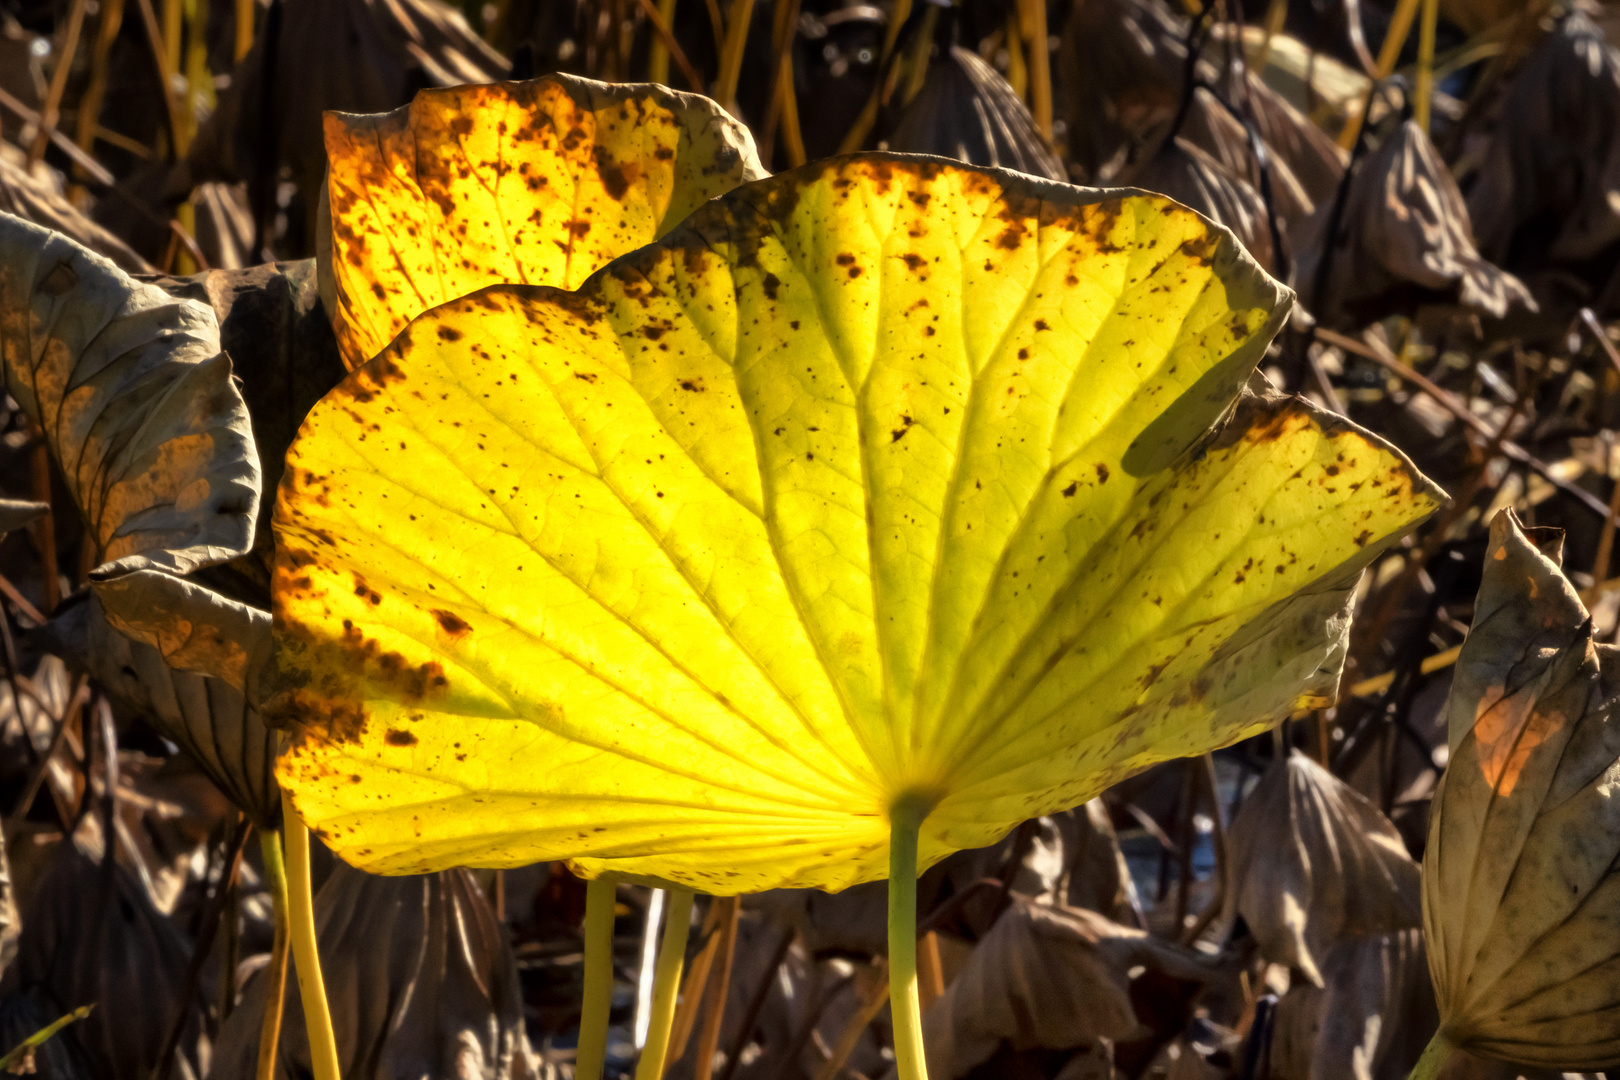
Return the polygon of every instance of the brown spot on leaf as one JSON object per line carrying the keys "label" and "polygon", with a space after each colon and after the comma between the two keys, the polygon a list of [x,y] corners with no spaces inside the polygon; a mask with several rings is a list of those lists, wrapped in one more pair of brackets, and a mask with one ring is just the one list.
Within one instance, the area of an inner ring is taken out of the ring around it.
{"label": "brown spot on leaf", "polygon": [[390,729],[385,736],[385,740],[389,745],[399,747],[407,747],[416,745],[418,741],[417,737],[411,732],[400,729]]}

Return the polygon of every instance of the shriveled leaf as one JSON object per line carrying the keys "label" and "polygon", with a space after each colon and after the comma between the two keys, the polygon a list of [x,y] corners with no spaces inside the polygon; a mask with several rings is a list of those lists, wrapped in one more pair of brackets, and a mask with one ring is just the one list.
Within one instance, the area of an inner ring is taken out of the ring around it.
{"label": "shriveled leaf", "polygon": [[[259,828],[278,828],[281,817],[280,790],[273,775],[278,735],[266,727],[258,712],[249,706],[241,690],[220,679],[174,668],[157,645],[167,642],[178,660],[201,651],[204,658],[240,655],[241,647],[211,648],[207,620],[227,614],[238,620],[242,613],[218,611],[222,598],[191,598],[201,615],[186,633],[165,626],[167,614],[155,621],[151,644],[118,632],[109,622],[99,597],[93,595],[64,605],[48,624],[46,638],[51,647],[88,671],[119,705],[145,717],[166,737],[185,749],[216,787]],[[183,600],[198,587],[179,581]],[[174,598],[161,601],[165,612],[178,606]],[[176,578],[162,584],[173,589]]]}
{"label": "shriveled leaf", "polygon": [[713,200],[668,240],[614,262],[577,292],[498,286],[431,311],[315,409],[291,451],[277,512],[275,711],[298,729],[279,775],[343,857],[376,871],[573,857],[587,875],[612,868],[727,893],[790,885],[837,888],[886,874],[888,806],[908,789],[939,800],[923,827],[921,862],[991,842],[1028,817],[1078,804],[1133,770],[1237,740],[1337,686],[1349,591],[1366,560],[1436,506],[1437,490],[1383,443],[1296,400],[1239,394],[1289,301],[1221,229],[1165,199],[1078,189],[927,160],[875,154],[822,163]]}
{"label": "shriveled leaf", "polygon": [[231,379],[231,361],[221,350],[213,312],[134,281],[110,263],[62,236],[0,213],[0,358],[8,391],[40,425],[108,572],[150,567],[182,573],[240,555],[251,546],[259,502],[259,466],[245,406]]}
{"label": "shriveled leaf", "polygon": [[[1327,235],[1335,207],[1324,203],[1298,236],[1299,283],[1318,320],[1355,329],[1424,303],[1457,304],[1498,319],[1515,306],[1536,310],[1535,302],[1521,281],[1483,259],[1474,246],[1470,215],[1452,175],[1422,127],[1409,119],[1398,126],[1356,170],[1343,205],[1336,235]],[[1330,262],[1325,282],[1318,273],[1324,259]]]}
{"label": "shriveled leaf", "polygon": [[[1259,195],[1263,174],[1247,129],[1220,102],[1210,90],[1201,87],[1195,90],[1179,134],[1216,161],[1228,175],[1241,178]],[[1276,156],[1262,140],[1260,149],[1266,156],[1265,179],[1269,182],[1276,214],[1284,226],[1292,226],[1309,216],[1315,205],[1285,161]],[[1259,220],[1265,221],[1263,200]]]}
{"label": "shriveled leaf", "polygon": [[[1255,128],[1274,160],[1283,163],[1312,203],[1319,204],[1333,198],[1344,172],[1348,155],[1318,126],[1300,112],[1282,95],[1246,65],[1233,65],[1228,76],[1227,101],[1241,100],[1245,102]],[[1331,57],[1321,56],[1319,70],[1331,62]],[[1239,70],[1244,76],[1240,83],[1233,76]]]}
{"label": "shriveled leaf", "polygon": [[62,194],[60,175],[42,163],[32,171],[27,168],[24,153],[8,144],[0,143],[0,211],[62,234],[105,257],[129,273],[150,273],[155,269],[118,236],[84,214]]}
{"label": "shriveled leaf", "polygon": [[1341,938],[1327,953],[1322,966],[1325,988],[1297,981],[1279,1002],[1270,1049],[1271,1076],[1278,1080],[1405,1080],[1435,1030],[1438,1020],[1420,930],[1412,929],[1386,934],[1369,934]]}
{"label": "shriveled leaf", "polygon": [[1186,63],[1187,22],[1162,0],[1091,0],[1073,6],[1061,38],[1055,107],[1067,126],[1070,158],[1091,182],[1113,182],[1122,162],[1132,151],[1147,143],[1154,131],[1163,129],[1176,115]]}
{"label": "shriveled leaf", "polygon": [[1296,749],[1271,766],[1244,802],[1227,836],[1233,886],[1227,897],[1228,910],[1244,918],[1269,961],[1298,967],[1312,983],[1321,986],[1324,957],[1336,942],[1350,936],[1416,928],[1421,922],[1419,867],[1407,853],[1396,827],[1360,794]]}
{"label": "shriveled leaf", "polygon": [[991,1056],[1004,1040],[1017,1049],[1078,1047],[1104,1039],[1116,1042],[1134,1039],[1149,1033],[1137,1016],[1131,998],[1132,969],[1142,966],[1177,979],[1199,983],[1215,976],[1218,968],[1199,955],[1141,931],[1121,926],[1094,912],[1018,902],[1006,911],[974,949],[943,995],[922,1017],[929,1074],[947,1080],[965,1075]]}
{"label": "shriveled leaf", "polygon": [[261,668],[270,656],[270,613],[229,598],[202,585],[158,571],[143,570],[94,583],[94,592],[109,623],[126,637],[157,649],[165,663],[179,672],[193,672],[216,677],[240,693],[247,691],[251,674]]}
{"label": "shriveled leaf", "polygon": [[1447,708],[1449,764],[1434,802],[1422,875],[1426,942],[1444,1032],[1461,1048],[1512,1063],[1563,1069],[1607,1067],[1620,1058],[1620,799],[1620,726],[1612,714],[1620,659],[1613,647],[1594,644],[1589,616],[1566,577],[1504,510],[1493,522],[1473,623],[1457,664]]}
{"label": "shriveled leaf", "polygon": [[1502,100],[1497,129],[1482,159],[1487,163],[1469,194],[1468,205],[1483,256],[1509,267],[1517,238],[1533,239],[1532,248],[1552,261],[1586,260],[1620,240],[1620,143],[1610,135],[1620,124],[1620,56],[1586,14],[1572,10],[1554,31],[1544,34],[1518,71]]}
{"label": "shriveled leaf", "polygon": [[1269,269],[1275,265],[1276,257],[1264,200],[1243,175],[1231,172],[1207,152],[1185,138],[1179,136],[1168,141],[1130,178],[1133,185],[1171,197],[1232,230],[1261,266]]}
{"label": "shriveled leaf", "polygon": [[[380,878],[337,864],[314,900],[317,940],[343,1077],[475,1077],[481,1080],[524,1080],[531,1076],[515,960],[491,909],[467,870],[455,870],[423,877]],[[222,1025],[210,1076],[253,1077],[268,981],[262,973],[247,984],[241,1004]],[[289,979],[276,1077],[290,1079],[313,1074],[295,980]]]}
{"label": "shriveled leaf", "polygon": [[381,351],[417,314],[490,284],[519,283],[574,289],[606,262],[666,234],[706,200],[764,175],[747,129],[709,99],[652,85],[609,84],[555,74],[541,80],[421,91],[410,106],[384,115],[326,114],[332,252],[321,268],[334,279],[336,301],[331,313],[343,357],[352,369]]}
{"label": "shriveled leaf", "polygon": [[1064,166],[1039,134],[1027,106],[1002,75],[973,52],[954,45],[930,63],[924,83],[887,139],[889,150],[933,154],[973,164],[1005,168],[1060,181],[1068,179]]}
{"label": "shriveled leaf", "polygon": [[[82,852],[74,840],[60,842],[44,879],[38,883],[25,911],[25,933],[9,985],[40,987],[48,993],[56,1009],[47,1021],[56,1019],[62,1010],[100,1003],[90,1016],[63,1031],[52,1041],[73,1042],[84,1052],[96,1077],[150,1077],[181,1001],[190,948],[178,928],[154,908],[145,889],[123,866],[105,867]],[[202,1009],[192,1002],[182,1034],[175,1076],[200,1073],[198,1053],[202,1039]]]}
{"label": "shriveled leaf", "polygon": [[273,490],[280,480],[285,453],[305,415],[346,373],[327,314],[320,299],[315,259],[272,263],[236,270],[213,270],[186,277],[158,277],[150,280],[170,295],[211,306],[218,322],[220,342],[231,358],[250,417],[265,490]]}
{"label": "shriveled leaf", "polygon": [[7,534],[32,522],[50,511],[49,504],[22,500],[0,499],[0,535]]}

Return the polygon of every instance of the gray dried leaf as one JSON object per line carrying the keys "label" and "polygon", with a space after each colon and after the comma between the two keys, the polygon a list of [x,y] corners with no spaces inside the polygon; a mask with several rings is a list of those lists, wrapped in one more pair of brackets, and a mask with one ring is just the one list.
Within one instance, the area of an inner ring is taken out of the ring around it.
{"label": "gray dried leaf", "polygon": [[[341,1073],[345,1080],[399,1080],[422,1077],[454,1077],[458,1080],[524,1080],[531,1075],[515,961],[495,916],[468,871],[454,870],[426,876],[377,877],[338,863],[315,899],[315,917],[321,964],[332,1014]],[[220,1028],[211,1075],[242,1078],[253,1075],[267,983],[262,974],[249,981],[240,1005]],[[310,1057],[294,980],[290,980],[276,1076],[288,1080],[311,1074]]]}
{"label": "gray dried leaf", "polygon": [[1418,1060],[1438,1021],[1421,935],[1416,929],[1344,938],[1331,947],[1323,966],[1325,989],[1303,982],[1292,985],[1280,1002],[1270,1051],[1273,1080],[1403,1080]]}
{"label": "gray dried leaf", "polygon": [[1124,157],[1173,119],[1179,105],[1185,62],[1186,22],[1161,0],[1089,0],[1074,5],[1061,36],[1054,105],[1067,127],[1069,157],[1092,183],[1110,181]]}
{"label": "gray dried leaf", "polygon": [[1443,1033],[1457,1047],[1506,1062],[1555,1069],[1604,1068],[1620,1059],[1620,845],[1620,724],[1613,719],[1620,674],[1620,649],[1594,644],[1590,616],[1563,573],[1505,511],[1493,521],[1472,628],[1457,663],[1447,710],[1449,765],[1434,801],[1423,873],[1424,929]]}
{"label": "gray dried leaf", "polygon": [[[175,669],[156,645],[133,639],[113,628],[98,597],[94,594],[62,605],[42,636],[47,645],[89,672],[119,705],[145,717],[166,737],[185,749],[219,790],[260,829],[280,828],[280,790],[273,776],[278,737],[248,703],[241,690],[222,679]],[[171,642],[177,655],[252,652],[239,643],[217,651],[210,646],[206,628],[193,644],[191,634],[154,634],[155,640]],[[216,613],[240,617],[240,611],[218,612],[216,600],[200,599],[198,622],[206,624],[203,616]],[[177,578],[161,583],[171,588]]]}
{"label": "gray dried leaf", "polygon": [[156,269],[114,233],[84,214],[63,196],[60,175],[41,162],[31,173],[27,168],[25,156],[10,144],[0,143],[0,211],[62,234],[105,257],[129,273],[151,273]]}
{"label": "gray dried leaf", "polygon": [[1313,985],[1324,986],[1323,965],[1332,946],[1346,937],[1414,928],[1420,924],[1420,874],[1393,824],[1365,798],[1304,755],[1295,750],[1272,765],[1245,800],[1227,835],[1231,880],[1225,914],[1244,918],[1267,960],[1296,967]]}
{"label": "gray dried leaf", "polygon": [[[1514,305],[1536,311],[1535,302],[1521,281],[1482,258],[1474,246],[1470,214],[1452,175],[1422,127],[1408,119],[1354,170],[1330,250],[1328,232],[1334,211],[1332,202],[1322,204],[1298,235],[1299,267],[1296,279],[1319,321],[1353,330],[1398,310],[1412,311],[1420,304],[1458,304],[1494,318],[1503,318]],[[1330,259],[1329,274],[1318,298],[1319,268],[1323,259]]]}
{"label": "gray dried leaf", "polygon": [[[1210,91],[1201,87],[1195,90],[1179,134],[1218,162],[1228,174],[1243,178],[1257,194],[1261,191],[1262,173],[1245,128]],[[1267,156],[1267,174],[1277,215],[1288,227],[1303,222],[1315,208],[1314,200],[1304,189],[1285,160],[1275,154],[1262,138],[1262,148]]]}
{"label": "gray dried leaf", "polygon": [[125,637],[156,649],[166,664],[176,671],[209,675],[224,682],[239,693],[248,693],[259,669],[269,659],[271,623],[270,613],[231,599],[198,583],[153,570],[143,570],[94,582],[92,588],[108,622]]}
{"label": "gray dried leaf", "polygon": [[[187,277],[156,277],[148,280],[171,295],[211,306],[219,324],[220,343],[229,354],[251,417],[255,445],[259,452],[264,491],[274,492],[280,480],[286,451],[309,409],[346,375],[329,318],[320,300],[315,259],[270,263],[237,270],[216,269]],[[268,515],[260,524],[268,528]]]}
{"label": "gray dried leaf", "polygon": [[261,476],[246,407],[232,381],[230,360],[221,350],[213,312],[134,281],[100,256],[59,235],[9,215],[0,215],[0,356],[8,391],[41,428],[109,572],[151,567],[182,573],[235,557],[251,547],[258,508]]}
{"label": "gray dried leaf", "polygon": [[1539,40],[1518,71],[1501,102],[1498,124],[1483,159],[1487,163],[1469,194],[1468,207],[1478,230],[1479,250],[1490,260],[1509,267],[1521,237],[1550,261],[1585,260],[1620,240],[1620,142],[1613,135],[1620,127],[1620,55],[1605,40],[1601,29],[1584,14],[1575,10]]}
{"label": "gray dried leaf", "polygon": [[49,512],[50,508],[47,503],[8,499],[0,499],[0,537],[26,525]]}
{"label": "gray dried leaf", "polygon": [[1140,965],[1182,980],[1203,982],[1217,973],[1213,963],[1198,954],[1083,909],[1065,909],[1019,901],[1001,915],[939,1000],[922,1017],[930,1075],[945,1080],[963,1076],[992,1055],[1004,1040],[1017,1049],[1078,1047],[1104,1039],[1126,1041],[1149,1033],[1137,1017],[1130,996],[1131,971]]}
{"label": "gray dried leaf", "polygon": [[908,105],[887,141],[889,150],[939,155],[978,165],[1004,168],[1059,181],[1068,181],[1067,172],[1036,129],[1030,111],[1003,76],[972,51],[954,46],[930,63],[923,86]]}
{"label": "gray dried leaf", "polygon": [[[89,1017],[67,1028],[54,1038],[73,1042],[85,1054],[96,1077],[145,1078],[151,1075],[181,1000],[190,948],[180,931],[154,907],[143,885],[120,864],[105,865],[88,857],[72,839],[58,844],[50,865],[26,905],[25,926],[16,963],[7,971],[1,988],[10,993],[35,986],[59,1009],[50,1019],[86,1003],[99,1003]],[[192,1002],[171,1078],[182,1080],[200,1074],[201,1009]]]}
{"label": "gray dried leaf", "polygon": [[1227,170],[1214,158],[1184,137],[1178,136],[1165,142],[1129,179],[1133,186],[1168,196],[1231,229],[1258,263],[1268,270],[1273,269],[1276,259],[1264,199],[1246,179]]}
{"label": "gray dried leaf", "polygon": [[[217,109],[200,126],[188,155],[191,183],[212,180],[255,182],[260,175],[276,175],[259,160],[266,151],[274,153],[274,165],[289,164],[309,212],[306,218],[312,227],[326,161],[320,116],[327,110],[362,113],[385,112],[408,102],[417,88],[493,82],[506,77],[510,66],[470,28],[459,10],[436,0],[283,0],[275,26],[257,35],[251,53],[233,70],[231,86],[221,94]],[[260,115],[267,103],[273,104],[273,118]]]}

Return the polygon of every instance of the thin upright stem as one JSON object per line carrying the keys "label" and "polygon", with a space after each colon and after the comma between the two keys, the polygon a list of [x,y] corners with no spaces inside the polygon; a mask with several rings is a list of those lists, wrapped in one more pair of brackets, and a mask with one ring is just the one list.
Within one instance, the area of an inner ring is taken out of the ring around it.
{"label": "thin upright stem", "polygon": [[654,993],[647,1040],[635,1074],[637,1080],[659,1080],[663,1075],[689,934],[694,895],[690,890],[676,889],[670,892],[666,921],[655,969]]}
{"label": "thin upright stem", "polygon": [[914,796],[903,796],[890,810],[891,825],[888,926],[890,995],[895,1047],[897,1080],[927,1080],[927,1070],[922,1037],[920,1000],[918,987],[916,917],[919,831],[930,806]]}
{"label": "thin upright stem", "polygon": [[308,828],[298,815],[287,795],[283,792],[283,831],[285,840],[290,938],[310,1049],[315,1080],[340,1080],[337,1048],[319,960],[313,906]]}
{"label": "thin upright stem", "polygon": [[1433,90],[1433,69],[1439,4],[1438,0],[1422,0],[1418,59],[1414,90],[1413,105],[1414,119],[1427,134],[1430,130],[1431,102]]}
{"label": "thin upright stem", "polygon": [[610,879],[600,877],[587,883],[584,935],[584,982],[582,1011],[575,1071],[576,1080],[599,1080],[604,1069],[613,984],[613,944],[615,885]]}
{"label": "thin upright stem", "polygon": [[273,902],[274,934],[269,966],[266,972],[267,988],[261,1029],[255,1080],[274,1080],[283,1015],[290,940],[288,888],[282,850],[282,837],[279,831],[263,830],[260,836],[265,885]]}

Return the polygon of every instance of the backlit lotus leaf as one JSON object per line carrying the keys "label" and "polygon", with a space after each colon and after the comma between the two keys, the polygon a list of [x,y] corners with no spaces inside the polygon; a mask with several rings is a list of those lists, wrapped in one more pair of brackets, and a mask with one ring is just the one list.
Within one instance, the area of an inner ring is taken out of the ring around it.
{"label": "backlit lotus leaf", "polygon": [[343,355],[351,369],[382,350],[410,320],[428,309],[486,286],[509,281],[574,289],[605,263],[666,233],[706,200],[763,175],[749,131],[709,99],[652,85],[609,85],[564,74],[537,80],[422,90],[408,107],[377,115],[326,113],[325,134],[329,163],[330,269],[336,294],[332,317]]}
{"label": "backlit lotus leaf", "polygon": [[1337,685],[1350,587],[1375,550],[1435,508],[1438,490],[1378,439],[1301,401],[1242,390],[1292,299],[1221,228],[1157,195],[1086,190],[923,158],[868,154],[816,164],[717,198],[664,240],[614,262],[575,291],[496,286],[432,310],[314,409],[291,452],[277,510],[276,657],[265,681],[273,709],[297,734],[279,769],[300,811],[345,859],[380,873],[572,858],[585,874],[618,871],[725,894],[788,885],[836,888],[886,875],[890,808],[903,795],[935,803],[921,830],[921,863],[995,840],[1022,819],[1076,805],[1146,764],[1234,742]]}

